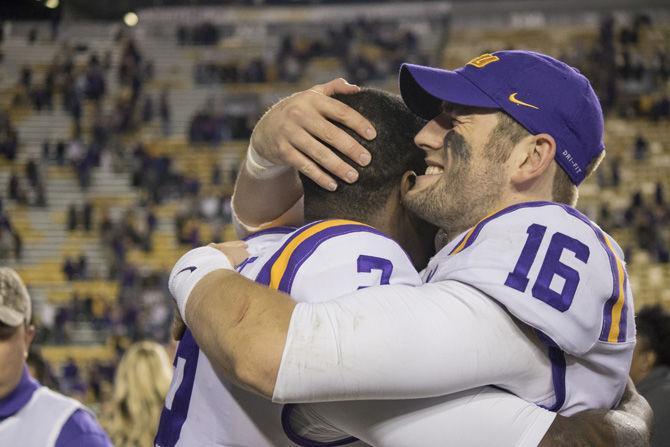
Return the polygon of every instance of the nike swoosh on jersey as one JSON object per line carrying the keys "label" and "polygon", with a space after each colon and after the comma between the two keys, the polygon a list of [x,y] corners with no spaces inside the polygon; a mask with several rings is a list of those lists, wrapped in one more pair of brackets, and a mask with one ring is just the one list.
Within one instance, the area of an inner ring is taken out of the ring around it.
{"label": "nike swoosh on jersey", "polygon": [[508,98],[512,103],[539,110],[539,107],[536,106],[517,99],[516,96],[519,92],[515,92],[511,94],[510,94]]}

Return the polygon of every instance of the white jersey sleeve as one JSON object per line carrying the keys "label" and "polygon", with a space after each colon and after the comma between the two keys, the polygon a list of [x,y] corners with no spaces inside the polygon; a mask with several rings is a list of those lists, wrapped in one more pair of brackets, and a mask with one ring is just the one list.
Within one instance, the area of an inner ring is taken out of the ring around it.
{"label": "white jersey sleeve", "polygon": [[491,387],[485,387],[435,398],[388,401],[337,402],[291,405],[289,414],[284,414],[285,426],[290,426],[289,436],[299,445],[334,445],[352,435],[371,446],[424,447],[435,447],[447,445],[457,445],[461,447],[478,447],[486,445],[528,447],[536,447],[551,426],[556,414],[529,403],[513,395]]}
{"label": "white jersey sleeve", "polygon": [[393,285],[365,289],[330,302],[320,303],[299,303],[293,312],[273,397],[276,402],[310,402],[344,400],[396,399],[439,396],[489,384],[498,385],[533,402],[547,402],[553,400],[551,365],[540,342],[530,333],[526,333],[500,305],[476,289],[453,280],[416,287]]}

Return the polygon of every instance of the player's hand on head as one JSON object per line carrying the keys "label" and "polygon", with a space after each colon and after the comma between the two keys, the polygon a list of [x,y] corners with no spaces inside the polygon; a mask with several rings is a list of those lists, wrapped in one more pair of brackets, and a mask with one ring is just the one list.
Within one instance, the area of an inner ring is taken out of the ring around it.
{"label": "player's hand on head", "polygon": [[243,241],[228,241],[230,242],[218,243],[212,243],[207,246],[217,249],[222,252],[227,257],[231,264],[235,267],[239,266],[243,261],[247,259],[250,255],[247,249],[247,244]]}
{"label": "player's hand on head", "polygon": [[356,181],[358,174],[354,167],[346,163],[322,142],[326,143],[362,166],[367,165],[370,161],[370,153],[347,133],[335,125],[331,121],[340,123],[367,139],[374,139],[377,133],[371,123],[359,113],[331,96],[338,93],[349,94],[360,91],[359,87],[349,84],[342,77],[326,83],[318,85],[284,99],[276,104],[259,120],[252,133],[251,142],[256,153],[268,161],[277,165],[290,166],[298,170],[326,189],[335,190],[334,176],[348,182]]}

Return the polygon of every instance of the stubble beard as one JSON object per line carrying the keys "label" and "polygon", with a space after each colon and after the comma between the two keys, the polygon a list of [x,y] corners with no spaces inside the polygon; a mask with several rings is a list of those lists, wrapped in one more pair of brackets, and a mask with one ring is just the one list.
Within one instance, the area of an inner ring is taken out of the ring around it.
{"label": "stubble beard", "polygon": [[403,202],[408,209],[423,219],[439,227],[446,235],[446,239],[452,239],[473,226],[493,210],[500,201],[503,185],[503,178],[500,166],[495,166],[487,160],[482,169],[475,170],[471,162],[455,167],[448,176],[443,175],[439,180],[424,191],[413,195],[406,195]]}

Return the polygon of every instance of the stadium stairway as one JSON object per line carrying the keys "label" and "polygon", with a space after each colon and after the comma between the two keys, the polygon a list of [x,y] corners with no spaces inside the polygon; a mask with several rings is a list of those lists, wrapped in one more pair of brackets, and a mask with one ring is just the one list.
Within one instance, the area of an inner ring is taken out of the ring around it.
{"label": "stadium stairway", "polygon": [[[68,232],[66,228],[66,213],[70,204],[74,204],[80,209],[85,200],[93,201],[97,211],[103,206],[109,206],[111,211],[129,204],[137,199],[137,192],[132,189],[128,173],[117,173],[108,168],[93,170],[90,189],[82,191],[70,166],[60,167],[42,163],[41,174],[47,186],[46,191],[47,207],[26,207],[5,201],[8,214],[23,238],[24,250],[20,263],[12,262],[29,286],[37,307],[52,296],[61,297],[70,296],[78,283],[67,283],[62,272],[62,264],[65,256],[86,255],[91,275],[107,277],[105,251],[100,242],[99,234],[95,229],[88,235],[82,231]],[[69,114],[60,108],[60,96],[56,96],[53,111],[34,112],[28,109],[19,114],[19,119],[12,113],[19,135],[20,147],[17,159],[12,166],[0,170],[0,187],[6,188],[13,168],[25,179],[25,165],[29,159],[41,160],[41,146],[44,141],[69,141],[72,122]],[[19,78],[21,69],[28,60],[34,71],[33,80],[39,83],[59,48],[59,44],[40,40],[32,46],[25,39],[26,29],[35,24],[18,25],[2,45],[5,58],[0,86],[2,106],[7,107]],[[107,49],[112,51],[113,64],[107,77],[108,98],[114,97],[119,88],[116,73],[119,50],[111,38],[111,26],[79,24],[72,27],[66,27],[61,37],[75,46],[85,43],[88,50],[75,52],[75,66],[83,66],[94,51],[101,57]],[[48,35],[47,27],[37,24],[42,36]],[[109,109],[112,101],[104,101],[105,109]],[[88,128],[85,114],[84,129]],[[97,286],[98,290],[108,290]]]}

